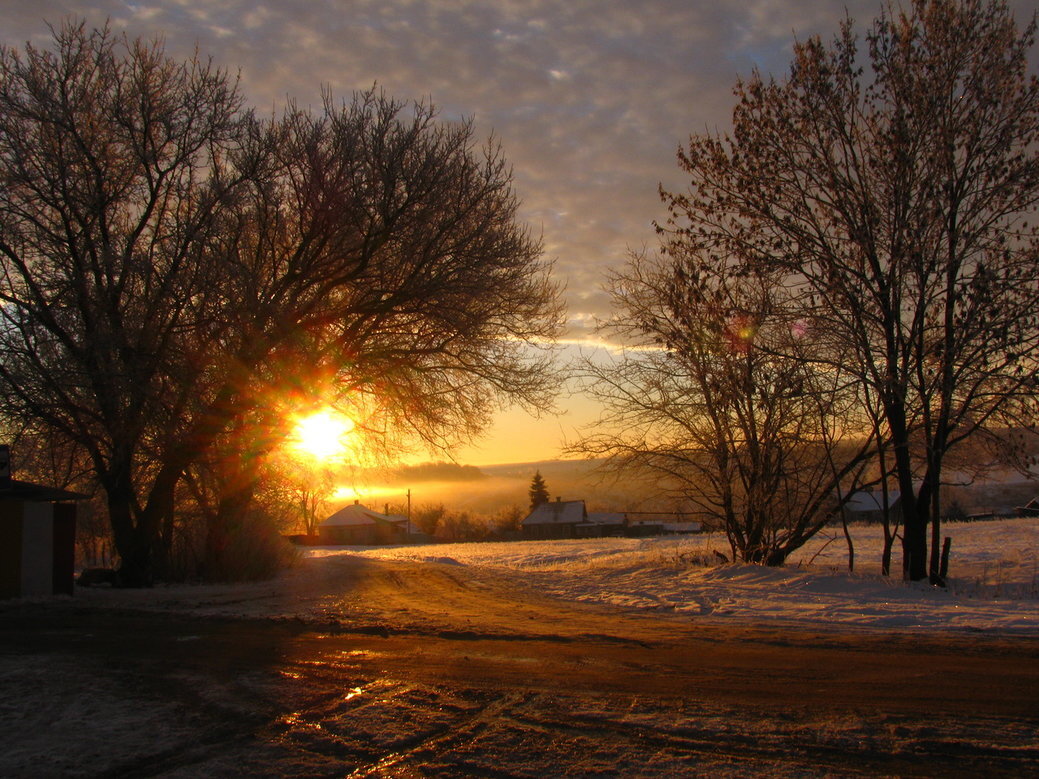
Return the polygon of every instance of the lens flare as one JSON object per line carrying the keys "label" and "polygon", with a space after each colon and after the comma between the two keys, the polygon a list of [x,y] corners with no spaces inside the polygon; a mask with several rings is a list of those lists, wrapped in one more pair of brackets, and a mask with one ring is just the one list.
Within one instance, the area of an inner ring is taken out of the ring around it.
{"label": "lens flare", "polygon": [[327,408],[296,419],[291,441],[293,447],[297,452],[308,455],[319,461],[343,456],[349,448],[347,438],[354,428],[354,423],[348,418],[332,409]]}

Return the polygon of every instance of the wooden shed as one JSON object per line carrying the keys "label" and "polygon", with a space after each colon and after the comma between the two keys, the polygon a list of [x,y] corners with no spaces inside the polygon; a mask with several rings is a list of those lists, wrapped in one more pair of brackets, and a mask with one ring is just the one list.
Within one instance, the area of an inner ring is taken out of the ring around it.
{"label": "wooden shed", "polygon": [[0,598],[47,596],[57,594],[73,594],[75,561],[76,501],[87,496],[63,490],[7,478],[5,487],[0,483]]}

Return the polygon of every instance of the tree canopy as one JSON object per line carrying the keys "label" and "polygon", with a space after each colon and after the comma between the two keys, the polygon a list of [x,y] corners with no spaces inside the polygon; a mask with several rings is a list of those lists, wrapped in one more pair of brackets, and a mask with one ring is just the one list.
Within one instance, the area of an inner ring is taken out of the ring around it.
{"label": "tree canopy", "polygon": [[104,491],[126,580],[149,581],[163,526],[175,515],[178,488],[190,467],[205,466],[218,492],[214,525],[233,523],[256,489],[257,459],[284,433],[286,406],[324,401],[344,407],[368,433],[403,431],[441,448],[478,433],[501,402],[545,404],[556,383],[548,344],[560,328],[561,304],[538,239],[517,221],[511,171],[497,142],[477,146],[472,121],[442,122],[432,104],[405,104],[372,89],[340,104],[328,93],[320,113],[291,107],[281,116],[262,121],[246,108],[233,80],[206,60],[171,60],[159,45],[69,23],[54,32],[53,49],[0,50],[0,373],[9,424],[83,451]]}
{"label": "tree canopy", "polygon": [[1004,3],[975,0],[916,0],[903,12],[887,6],[868,33],[864,55],[850,19],[829,46],[816,37],[796,44],[790,75],[780,81],[757,74],[737,84],[732,134],[694,135],[678,157],[691,182],[686,193],[662,193],[670,215],[663,229],[671,246],[682,246],[675,263],[707,264],[722,256],[740,273],[773,272],[789,303],[815,332],[817,349],[804,357],[824,369],[856,376],[862,398],[875,400],[882,444],[892,451],[894,482],[901,491],[905,516],[904,565],[911,579],[927,576],[927,525],[937,538],[943,466],[947,453],[966,439],[1005,425],[1032,424],[1039,359],[1039,246],[1034,220],[1039,194],[1039,81],[1028,73],[1028,54],[1034,42],[1034,19],[1021,32]]}

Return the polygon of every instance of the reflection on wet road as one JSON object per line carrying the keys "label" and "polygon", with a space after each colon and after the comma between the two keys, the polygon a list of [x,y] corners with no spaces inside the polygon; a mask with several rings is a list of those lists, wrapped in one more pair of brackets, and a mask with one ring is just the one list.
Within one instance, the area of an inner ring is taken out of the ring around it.
{"label": "reflection on wet road", "polygon": [[425,566],[365,564],[364,570],[345,570],[306,618],[244,619],[186,614],[181,606],[161,611],[72,602],[0,608],[0,726],[11,748],[0,752],[0,776],[413,776],[698,775],[729,776],[1030,774],[1039,768],[1039,641],[960,636],[810,634],[763,628],[717,629],[656,617],[556,602],[502,579]]}

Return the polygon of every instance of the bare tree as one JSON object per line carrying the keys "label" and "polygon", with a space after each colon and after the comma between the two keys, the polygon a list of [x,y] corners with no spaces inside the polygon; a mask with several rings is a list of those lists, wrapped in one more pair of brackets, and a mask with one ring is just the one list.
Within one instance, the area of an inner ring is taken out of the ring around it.
{"label": "bare tree", "polygon": [[[284,393],[307,381],[309,394],[325,394],[355,418],[361,412],[365,430],[408,431],[434,447],[447,447],[480,431],[498,404],[508,399],[544,408],[558,379],[545,345],[558,333],[562,311],[538,241],[515,222],[518,201],[511,189],[511,172],[497,143],[477,151],[471,122],[440,123],[431,105],[407,106],[370,91],[339,107],[328,96],[322,116],[293,110],[274,128],[275,161],[240,201],[218,252],[227,262],[231,304],[221,322],[221,350],[233,355],[233,370],[215,374],[221,380],[189,400],[201,409],[185,441],[198,450],[208,434],[248,418],[260,425],[252,440],[272,440],[281,420],[270,412]],[[240,474],[222,483],[239,485],[243,494],[223,501],[229,513],[245,506],[257,482]],[[255,470],[247,459],[228,461],[233,470]],[[218,512],[216,522],[235,522],[229,514]]]}
{"label": "bare tree", "polygon": [[610,283],[617,314],[605,327],[611,337],[630,344],[618,359],[587,361],[588,391],[599,398],[608,412],[597,432],[576,444],[571,451],[606,459],[607,467],[655,473],[660,490],[668,490],[728,536],[734,559],[777,566],[837,515],[836,487],[860,472],[871,451],[869,436],[849,444],[852,435],[862,430],[852,426],[854,393],[839,372],[818,370],[800,353],[815,335],[801,321],[789,319],[782,306],[782,296],[770,276],[736,276],[728,262],[685,252],[682,243],[665,236],[662,258],[634,257],[627,271],[615,275]]}
{"label": "bare tree", "polygon": [[66,26],[55,32],[55,50],[0,50],[0,280],[0,378],[5,386],[5,414],[32,421],[58,444],[69,441],[87,454],[106,497],[115,542],[131,579],[139,558],[148,556],[155,528],[141,523],[138,484],[151,465],[143,449],[161,409],[166,376],[183,371],[175,344],[179,332],[195,327],[217,284],[203,250],[218,224],[217,215],[236,183],[217,174],[219,157],[234,152],[241,130],[240,99],[225,74],[199,59],[177,64],[163,57],[160,47],[119,40],[106,29],[88,32],[81,26]]}
{"label": "bare tree", "polygon": [[556,380],[546,345],[559,330],[562,306],[538,240],[517,222],[511,171],[494,140],[478,149],[471,122],[442,123],[432,105],[404,105],[372,90],[338,106],[329,95],[319,115],[292,108],[281,118],[261,123],[241,108],[241,98],[225,74],[198,60],[177,64],[161,48],[79,26],[66,26],[55,33],[55,52],[4,50],[0,56],[0,250],[2,256],[0,378],[14,400],[5,411],[32,419],[87,451],[106,494],[125,581],[148,582],[161,531],[176,511],[178,488],[187,469],[201,458],[220,470],[211,537],[220,539],[250,505],[262,456],[285,434],[284,405],[317,398],[368,411],[368,429],[409,431],[435,447],[476,435],[500,402],[546,404]]}
{"label": "bare tree", "polygon": [[692,183],[687,194],[668,194],[672,229],[695,251],[723,252],[750,266],[787,271],[783,283],[800,289],[803,310],[822,338],[816,360],[855,375],[880,405],[883,437],[902,498],[904,569],[911,580],[927,577],[927,524],[937,540],[944,461],[949,450],[967,438],[998,426],[1033,422],[1039,347],[1039,250],[1035,228],[1026,226],[1039,196],[1039,82],[1026,71],[1036,23],[1020,32],[1004,3],[975,0],[915,0],[908,11],[885,10],[868,33],[865,71],[850,19],[829,47],[816,38],[797,44],[790,74],[783,82],[755,75],[738,85],[733,134],[694,136],[679,158]]}

